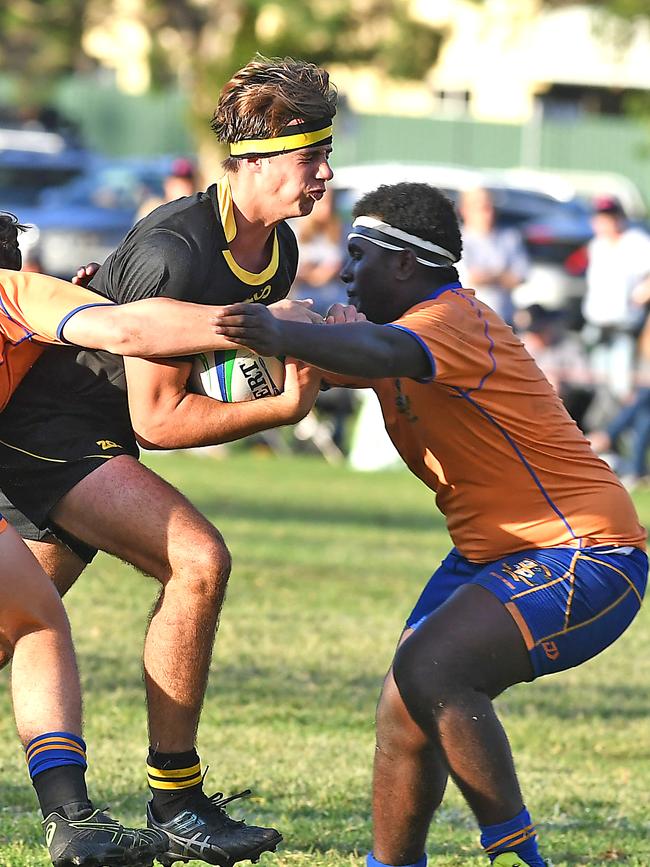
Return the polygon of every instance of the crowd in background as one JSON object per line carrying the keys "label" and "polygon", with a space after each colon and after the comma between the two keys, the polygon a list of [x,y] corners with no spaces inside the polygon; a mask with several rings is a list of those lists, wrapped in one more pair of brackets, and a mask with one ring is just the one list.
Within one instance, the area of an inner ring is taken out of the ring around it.
{"label": "crowd in background", "polygon": [[610,463],[629,487],[644,484],[648,477],[646,454],[650,445],[650,390],[647,386],[650,360],[650,236],[644,229],[630,226],[620,203],[613,197],[603,196],[595,200],[592,217],[593,236],[587,250],[586,289],[582,304],[583,326],[577,331],[566,328],[563,311],[528,310],[528,321],[522,322],[521,335],[530,352],[555,386],[575,420],[591,441],[595,450]]}

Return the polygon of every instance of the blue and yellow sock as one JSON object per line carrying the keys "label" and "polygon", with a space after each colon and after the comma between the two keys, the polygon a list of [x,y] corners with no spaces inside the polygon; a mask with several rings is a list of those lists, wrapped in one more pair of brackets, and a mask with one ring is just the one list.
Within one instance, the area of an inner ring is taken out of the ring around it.
{"label": "blue and yellow sock", "polygon": [[83,808],[90,806],[85,781],[85,772],[87,767],[86,752],[86,745],[82,738],[72,733],[56,731],[42,734],[32,739],[26,747],[26,758],[31,779],[44,817],[71,804],[79,805]]}
{"label": "blue and yellow sock", "polygon": [[187,806],[196,795],[202,792],[202,776],[200,759],[196,750],[179,753],[161,753],[150,748],[147,763],[148,782],[152,795],[152,809],[156,818],[161,821],[167,821]]}
{"label": "blue and yellow sock", "polygon": [[[386,865],[375,858],[372,852],[367,854],[366,867],[393,867],[393,865]],[[401,867],[427,867],[427,857],[425,853],[418,861],[408,865],[401,865]]]}
{"label": "blue and yellow sock", "polygon": [[545,867],[545,863],[538,850],[537,841],[537,833],[529,813],[525,807],[512,819],[503,823],[487,826],[480,826],[481,834],[481,844],[492,863],[503,853],[515,854],[521,858],[528,867]]}

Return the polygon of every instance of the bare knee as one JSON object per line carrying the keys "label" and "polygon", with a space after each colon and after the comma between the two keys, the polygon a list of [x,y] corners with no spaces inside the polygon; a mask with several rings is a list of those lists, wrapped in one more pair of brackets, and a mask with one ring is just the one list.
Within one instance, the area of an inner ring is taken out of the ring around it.
{"label": "bare knee", "polygon": [[231,555],[223,539],[217,529],[206,523],[192,535],[192,539],[185,542],[180,541],[170,553],[169,574],[170,581],[176,589],[181,586],[184,593],[189,593],[209,604],[219,605],[224,596],[231,570]]}
{"label": "bare knee", "polygon": [[52,596],[48,599],[40,597],[31,599],[28,604],[5,611],[0,629],[0,668],[7,664],[12,657],[16,646],[21,639],[34,634],[48,632],[59,636],[66,642],[72,642],[70,626],[65,610],[56,592],[52,586],[51,592],[42,596]]}

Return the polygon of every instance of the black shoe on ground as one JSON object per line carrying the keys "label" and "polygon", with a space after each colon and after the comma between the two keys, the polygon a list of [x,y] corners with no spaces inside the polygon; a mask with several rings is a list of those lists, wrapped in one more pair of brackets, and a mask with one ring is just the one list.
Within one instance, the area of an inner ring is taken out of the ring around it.
{"label": "black shoe on ground", "polygon": [[169,842],[165,834],[155,829],[136,829],[126,828],[104,813],[90,806],[69,817],[59,812],[52,812],[43,821],[46,843],[54,867],[152,867],[155,857],[167,851]]}
{"label": "black shoe on ground", "polygon": [[178,861],[186,863],[195,860],[220,867],[232,867],[236,862],[246,860],[257,861],[261,854],[267,851],[274,851],[283,838],[275,829],[248,825],[243,821],[234,820],[227,815],[223,806],[233,800],[251,794],[247,791],[225,798],[219,792],[211,797],[200,795],[190,809],[184,809],[166,822],[155,820],[149,803],[147,810],[148,827],[166,834],[170,843],[168,851],[157,858],[164,867],[168,867]]}

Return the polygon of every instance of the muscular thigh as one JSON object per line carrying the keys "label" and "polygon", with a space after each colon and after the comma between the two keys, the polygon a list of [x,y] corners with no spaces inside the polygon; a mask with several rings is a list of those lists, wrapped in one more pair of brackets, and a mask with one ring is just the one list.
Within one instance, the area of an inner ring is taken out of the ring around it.
{"label": "muscular thigh", "polygon": [[199,552],[207,536],[213,539],[218,532],[191,504],[182,494],[130,455],[114,458],[84,478],[59,501],[51,515],[55,524],[85,543],[119,557],[141,570],[162,580],[169,576],[173,562],[180,558],[191,562],[193,550]]}
{"label": "muscular thigh", "polygon": [[408,669],[408,678],[426,685],[425,692],[431,689],[454,690],[467,687],[484,693],[493,698],[513,684],[533,679],[533,672],[525,642],[517,625],[501,601],[488,590],[474,583],[468,583],[458,588],[437,608],[419,621],[397,650],[394,666],[398,682],[404,682],[404,674]]}

